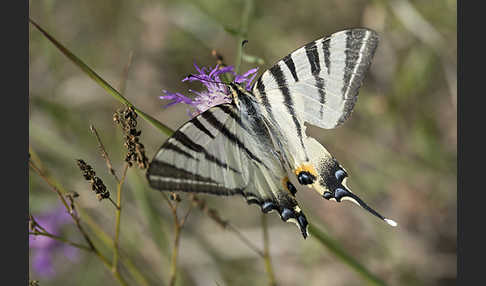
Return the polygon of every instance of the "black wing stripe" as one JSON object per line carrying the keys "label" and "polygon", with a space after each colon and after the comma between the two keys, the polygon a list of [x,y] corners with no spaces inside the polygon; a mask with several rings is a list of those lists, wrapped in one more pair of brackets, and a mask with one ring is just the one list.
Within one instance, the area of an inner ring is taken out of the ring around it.
{"label": "black wing stripe", "polygon": [[205,112],[200,115],[205,119],[215,128],[219,131],[229,140],[245,151],[248,156],[253,160],[265,166],[265,164],[249,150],[248,149],[237,137],[237,136],[229,131],[212,113],[211,110],[209,110]]}
{"label": "black wing stripe", "polygon": [[149,177],[154,175],[160,177],[179,179],[182,179],[198,181],[206,183],[218,184],[218,182],[210,178],[204,177],[198,174],[193,173],[181,168],[179,168],[166,162],[160,161],[154,159],[151,163],[148,172]]}
{"label": "black wing stripe", "polygon": [[[350,87],[350,83],[352,74],[354,67],[357,63],[357,58],[359,57],[359,53],[356,52],[360,50],[360,47],[363,43],[362,39],[357,40],[352,31],[346,32],[346,39],[345,62],[345,67],[344,72],[345,70],[343,81],[344,83],[342,89],[342,95],[344,100]],[[359,35],[364,36],[361,32]]]}
{"label": "black wing stripe", "polygon": [[319,73],[321,69],[320,65],[319,56],[316,45],[315,41],[304,46],[305,50],[311,69],[311,73],[314,75],[319,74]]}
{"label": "black wing stripe", "polygon": [[328,75],[330,75],[331,69],[330,70],[331,65],[330,58],[330,51],[329,47],[330,43],[330,39],[328,38],[324,40],[323,39],[322,45],[324,57],[324,61],[325,65]]}
{"label": "black wing stripe", "polygon": [[234,172],[238,173],[240,172],[236,169],[232,167],[227,165],[227,164],[205,150],[204,147],[194,142],[186,135],[181,131],[176,131],[173,135],[169,140],[170,143],[173,139],[174,140],[179,142],[186,147],[195,152],[202,153],[204,154],[206,159],[216,164],[220,167],[229,169],[233,171]]}
{"label": "black wing stripe", "polygon": [[212,179],[195,174],[162,161],[152,161],[150,168],[147,174],[149,178],[150,185],[154,188],[165,191],[201,192],[202,193],[206,193],[218,195],[231,195],[240,194],[244,195],[242,188],[236,188],[232,189],[224,187],[224,186]]}
{"label": "black wing stripe", "polygon": [[215,137],[197,118],[195,118],[192,120],[191,121],[192,124],[201,131],[203,132],[210,137],[210,138],[215,139]]}
{"label": "black wing stripe", "polygon": [[196,161],[200,161],[198,160],[200,159],[196,158],[189,153],[180,148],[176,145],[171,143],[172,142],[168,142],[164,144],[163,148],[166,149],[171,150],[188,158],[192,159]]}
{"label": "black wing stripe", "polygon": [[245,187],[239,188],[226,188],[215,180],[192,173],[162,161],[153,160],[147,173],[151,187],[164,191],[172,191],[195,192],[207,193],[215,195],[234,195],[238,194],[242,195],[247,199],[248,203],[257,203],[261,205],[264,199],[259,195],[245,190]]}
{"label": "black wing stripe", "polygon": [[[254,116],[254,114],[261,113],[261,105],[249,97],[250,95],[239,90],[237,91],[240,104],[240,109],[244,115],[247,123],[251,132],[248,132],[250,135],[256,137],[258,142],[265,146],[274,146],[274,143],[272,139],[272,134],[267,122],[260,116]],[[275,142],[281,144],[285,142],[283,142]]]}
{"label": "black wing stripe", "polygon": [[275,119],[273,113],[272,108],[267,97],[265,89],[265,85],[263,84],[262,77],[261,77],[259,78],[258,78],[256,86],[260,96],[260,98],[272,122],[275,122]]}
{"label": "black wing stripe", "polygon": [[307,154],[306,149],[303,142],[302,129],[294,109],[294,103],[292,98],[283,73],[279,65],[277,63],[269,70],[274,79],[277,83],[279,89],[283,95],[285,105],[291,116],[296,128],[298,136],[301,142],[302,147],[307,160],[309,160]]}
{"label": "black wing stripe", "polygon": [[[325,101],[324,79],[318,76],[321,70],[319,55],[315,41],[308,44],[304,47],[309,63],[311,67],[311,72],[314,76],[316,83],[316,87],[319,94],[319,100],[321,104],[320,110],[319,114],[321,119],[323,116],[323,109]],[[324,60],[330,61],[328,57],[326,57],[324,53]],[[326,64],[327,67],[327,63]]]}
{"label": "black wing stripe", "polygon": [[255,101],[250,99],[248,94],[245,93],[240,90],[237,90],[238,98],[241,105],[241,109],[245,115],[246,122],[251,126],[249,134],[253,136],[259,136],[259,141],[262,142],[268,146],[272,146],[271,137],[269,133],[269,129],[260,116],[254,116],[254,115],[262,112],[256,108],[255,104],[257,104]]}
{"label": "black wing stripe", "polygon": [[316,87],[318,92],[320,96],[319,98],[321,104],[319,114],[320,118],[324,118],[323,117],[324,106],[326,102],[325,85],[325,80],[317,75],[315,75]]}
{"label": "black wing stripe", "polygon": [[227,196],[231,195],[242,194],[242,189],[237,188],[231,189],[225,187],[221,185],[215,185],[202,182],[193,181],[182,179],[177,179],[165,177],[159,177],[155,178],[152,178],[150,182],[152,187],[163,191],[175,191],[190,192],[205,193],[217,195],[223,195]]}
{"label": "black wing stripe", "polygon": [[[266,95],[265,86],[262,81],[262,77],[260,77],[257,81],[256,87],[262,103],[265,108],[271,123],[271,124],[275,124],[277,122],[273,114],[272,108]],[[282,139],[280,143],[282,145],[286,145],[287,143],[285,142],[281,142],[283,141]],[[281,134],[276,137],[284,138]],[[290,169],[290,161],[287,162],[289,167]],[[275,132],[275,130],[272,131]],[[281,156],[276,156],[279,157]]]}
{"label": "black wing stripe", "polygon": [[284,63],[286,64],[292,75],[296,83],[297,82],[299,81],[296,70],[294,62],[291,55],[293,54],[290,54],[283,58]]}
{"label": "black wing stripe", "polygon": [[[232,118],[233,118],[238,125],[244,130],[247,130],[247,128],[243,123],[240,117],[234,111],[234,110],[227,105],[221,105],[219,106],[218,106],[221,110],[227,114]],[[240,94],[239,90],[236,90],[238,94]]]}
{"label": "black wing stripe", "polygon": [[373,36],[370,31],[362,30],[355,31],[351,30],[346,33],[345,67],[343,78],[342,96],[344,103],[343,115],[338,119],[337,124],[342,124],[349,116],[357,100],[356,96],[363,79],[364,74],[369,67],[371,59],[375,51],[377,44],[377,40],[373,39],[369,40],[369,38]]}
{"label": "black wing stripe", "polygon": [[349,87],[349,83],[351,80],[351,72],[353,69],[354,63],[353,58],[352,56],[356,53],[351,49],[352,47],[353,33],[352,31],[348,31],[347,33],[346,31],[346,51],[344,51],[345,56],[344,62],[345,64],[344,69],[342,94],[344,99],[346,95],[346,93]]}

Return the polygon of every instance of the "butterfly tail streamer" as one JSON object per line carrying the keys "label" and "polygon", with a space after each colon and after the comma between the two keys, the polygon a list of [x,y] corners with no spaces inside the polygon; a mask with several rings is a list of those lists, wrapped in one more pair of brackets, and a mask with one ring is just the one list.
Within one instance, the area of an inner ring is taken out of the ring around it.
{"label": "butterfly tail streamer", "polygon": [[363,200],[353,193],[346,190],[346,194],[340,199],[343,200],[348,200],[358,205],[372,214],[380,219],[384,221],[391,226],[396,227],[397,223],[393,220],[387,218],[383,216],[376,211],[365,203]]}

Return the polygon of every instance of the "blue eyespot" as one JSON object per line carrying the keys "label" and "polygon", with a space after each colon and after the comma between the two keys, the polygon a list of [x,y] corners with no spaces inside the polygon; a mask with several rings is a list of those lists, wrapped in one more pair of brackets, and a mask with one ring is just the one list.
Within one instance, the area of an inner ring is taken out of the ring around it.
{"label": "blue eyespot", "polygon": [[346,190],[341,188],[337,188],[334,192],[334,196],[337,202],[340,202],[343,197],[348,196],[349,192]]}
{"label": "blue eyespot", "polygon": [[303,171],[299,173],[297,177],[298,177],[298,180],[301,185],[306,185],[314,183],[316,177],[310,173],[306,171]]}
{"label": "blue eyespot", "polygon": [[335,174],[336,179],[340,182],[342,182],[345,177],[347,177],[347,176],[346,172],[341,169],[340,169],[336,171]]}
{"label": "blue eyespot", "polygon": [[289,181],[287,181],[287,188],[291,193],[294,197],[295,195],[297,191],[297,190],[293,184]]}

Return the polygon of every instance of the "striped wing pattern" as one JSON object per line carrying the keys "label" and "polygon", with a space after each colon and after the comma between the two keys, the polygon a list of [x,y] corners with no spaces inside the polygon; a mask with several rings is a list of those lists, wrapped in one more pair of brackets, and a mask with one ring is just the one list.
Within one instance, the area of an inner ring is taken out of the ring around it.
{"label": "striped wing pattern", "polygon": [[[186,123],[165,142],[153,159],[147,172],[147,177],[151,186],[162,191],[178,191],[227,195],[242,195],[249,204],[258,204],[263,212],[277,211],[283,220],[296,223],[305,239],[308,234],[307,229],[308,223],[295,198],[296,186],[300,189],[305,188],[297,183],[296,171],[311,164],[321,171],[324,162],[336,161],[322,145],[305,134],[305,121],[328,130],[341,125],[350,115],[357,99],[358,90],[369,67],[378,43],[378,36],[374,31],[359,28],[342,31],[312,42],[293,52],[264,72],[254,85],[252,94],[236,84],[230,84],[235,100],[230,104],[223,104],[211,108]],[[321,172],[319,182],[322,186],[330,184],[336,174],[325,174]],[[334,196],[339,202],[345,187],[342,191],[333,191]],[[318,192],[329,200],[329,195],[321,188]],[[353,196],[360,206],[367,207],[359,198]]]}
{"label": "striped wing pattern", "polygon": [[[327,37],[316,40],[293,52],[274,65],[259,78],[254,87],[254,93],[258,96],[263,95],[270,99],[264,99],[274,108],[286,109],[295,121],[302,120],[323,128],[330,129],[341,125],[350,115],[357,99],[358,90],[362,83],[364,76],[370,65],[378,43],[378,37],[375,31],[360,28],[341,31]],[[296,131],[299,135],[302,131],[297,127]]]}
{"label": "striped wing pattern", "polygon": [[208,193],[218,195],[243,195],[249,204],[258,204],[264,212],[277,211],[283,220],[297,223],[304,236],[307,237],[307,222],[304,215],[300,210],[293,194],[283,188],[281,180],[286,175],[280,161],[274,150],[273,145],[264,122],[256,116],[249,116],[249,109],[255,110],[258,106],[250,100],[245,101],[245,96],[238,110],[234,104],[225,104],[216,106],[202,113],[183,125],[164,143],[153,159],[147,172],[147,177],[151,187],[164,191],[177,191],[201,193]]}

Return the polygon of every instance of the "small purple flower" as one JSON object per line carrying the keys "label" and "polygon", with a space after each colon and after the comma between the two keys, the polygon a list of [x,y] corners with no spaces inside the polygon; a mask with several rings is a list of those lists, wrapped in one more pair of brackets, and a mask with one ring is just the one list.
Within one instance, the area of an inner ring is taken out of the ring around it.
{"label": "small purple flower", "polygon": [[[234,82],[240,84],[246,82],[245,89],[249,91],[250,91],[251,87],[251,82],[253,81],[257,74],[258,68],[254,68],[247,71],[245,74],[241,75],[235,75],[235,79]],[[251,77],[248,76],[252,75],[251,76]]]}
{"label": "small purple flower", "polygon": [[[75,261],[78,257],[78,249],[48,237],[40,235],[29,235],[29,247],[36,250],[33,252],[32,263],[33,269],[40,275],[46,277],[51,277],[56,274],[53,265],[54,256],[59,253],[61,253],[71,261]],[[55,235],[60,235],[60,231],[62,226],[72,221],[65,208],[62,206],[51,211],[35,216],[35,221],[48,232]]]}
{"label": "small purple flower", "polygon": [[230,92],[227,88],[226,84],[221,81],[220,76],[226,73],[231,74],[234,78],[233,82],[242,85],[244,84],[246,89],[249,91],[251,87],[251,83],[257,74],[258,68],[251,69],[242,75],[239,75],[234,72],[234,67],[232,66],[221,67],[218,65],[211,69],[204,67],[200,67],[194,62],[194,66],[198,74],[191,75],[183,79],[182,82],[188,81],[191,82],[196,81],[201,82],[206,89],[200,92],[189,89],[189,91],[197,96],[193,99],[189,98],[179,93],[172,93],[164,90],[165,96],[160,96],[161,99],[174,100],[163,107],[165,108],[178,103],[183,103],[191,106],[196,110],[192,111],[188,110],[189,116],[194,117],[212,107],[224,103],[230,103],[232,99]]}

